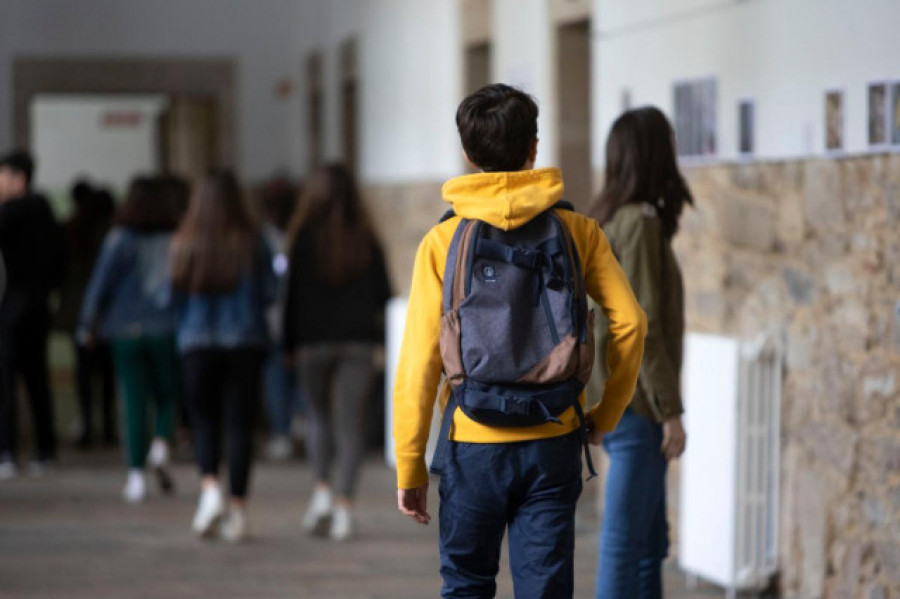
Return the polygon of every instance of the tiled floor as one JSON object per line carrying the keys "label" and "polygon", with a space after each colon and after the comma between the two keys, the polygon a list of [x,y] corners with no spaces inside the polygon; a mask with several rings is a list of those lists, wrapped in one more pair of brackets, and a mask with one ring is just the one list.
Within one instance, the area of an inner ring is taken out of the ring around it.
{"label": "tiled floor", "polygon": [[[232,598],[422,598],[439,596],[436,524],[423,528],[396,512],[393,474],[375,456],[366,464],[358,506],[359,536],[344,545],[303,536],[299,524],[309,489],[307,472],[301,461],[282,465],[262,464],[256,469],[251,507],[254,538],[242,547],[195,540],[187,531],[194,507],[196,484],[193,468],[185,463],[176,467],[178,494],[168,498],[155,495],[142,505],[125,505],[118,494],[125,475],[117,454],[110,452],[97,455],[68,454],[55,474],[38,480],[22,476],[0,484],[0,598],[28,597],[67,598],[164,598],[197,597]],[[592,597],[597,534],[588,527],[578,535],[576,555],[576,597]],[[688,592],[684,586],[684,577],[671,565],[666,568],[667,598],[680,599],[723,596],[723,591],[707,587]],[[512,597],[511,583],[504,567],[499,582],[498,597]]]}

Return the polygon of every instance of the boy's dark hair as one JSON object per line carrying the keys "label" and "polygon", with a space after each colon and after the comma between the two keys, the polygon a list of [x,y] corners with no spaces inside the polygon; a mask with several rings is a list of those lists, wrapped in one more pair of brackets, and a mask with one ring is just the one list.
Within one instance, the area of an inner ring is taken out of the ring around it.
{"label": "boy's dark hair", "polygon": [[30,154],[23,150],[15,150],[0,158],[0,169],[5,168],[9,169],[24,176],[26,183],[26,187],[30,188],[34,170],[34,162]]}
{"label": "boy's dark hair", "polygon": [[538,108],[533,98],[519,89],[503,84],[493,84],[484,87],[465,98],[458,107],[456,121],[463,147],[471,162],[486,172],[511,171],[520,170],[528,159],[533,143],[537,136],[537,126]]}

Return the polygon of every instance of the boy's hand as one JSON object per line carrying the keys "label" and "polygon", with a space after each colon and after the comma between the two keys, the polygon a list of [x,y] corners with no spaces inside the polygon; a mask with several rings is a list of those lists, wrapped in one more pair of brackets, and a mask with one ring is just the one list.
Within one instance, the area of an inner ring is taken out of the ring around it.
{"label": "boy's hand", "polygon": [[421,524],[426,525],[430,522],[431,516],[426,512],[427,504],[428,483],[423,486],[411,489],[398,489],[398,509],[404,514],[411,517],[417,522]]}

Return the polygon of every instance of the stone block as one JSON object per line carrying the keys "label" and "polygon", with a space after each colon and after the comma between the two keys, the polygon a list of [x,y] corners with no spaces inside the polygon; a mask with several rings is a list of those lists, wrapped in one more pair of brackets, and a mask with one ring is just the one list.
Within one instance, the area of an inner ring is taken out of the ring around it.
{"label": "stone block", "polygon": [[871,334],[870,327],[870,312],[860,299],[855,296],[848,296],[838,303],[833,312],[832,319],[834,329],[835,339],[841,349],[849,353],[861,353],[865,351]]}
{"label": "stone block", "polygon": [[892,327],[892,346],[894,351],[900,353],[900,300],[897,300],[893,310]]}
{"label": "stone block", "polygon": [[890,415],[887,410],[888,406],[896,403],[896,376],[893,372],[865,376],[862,381],[860,397],[858,405],[857,414],[859,421],[864,423],[877,421]]}
{"label": "stone block", "polygon": [[367,209],[384,247],[394,290],[397,295],[407,295],[410,285],[415,254],[419,243],[427,231],[437,222],[447,206],[441,199],[441,182],[424,182],[426,183],[370,185],[363,190]]}
{"label": "stone block", "polygon": [[823,474],[827,475],[841,486],[848,486],[855,462],[859,435],[854,428],[840,421],[826,421],[824,422],[809,422],[806,427],[797,433],[796,439],[805,449],[808,460]]}
{"label": "stone block", "polygon": [[879,435],[871,434],[863,437],[859,446],[859,470],[861,478],[861,483],[865,486],[883,487],[885,479],[900,474],[900,437],[883,434]]}
{"label": "stone block", "polygon": [[863,394],[864,398],[868,398],[876,396],[888,397],[894,394],[896,387],[896,377],[895,373],[891,372],[875,376],[866,376],[863,380]]}
{"label": "stone block", "polygon": [[871,274],[867,272],[859,263],[853,260],[844,260],[828,263],[825,267],[825,278],[826,286],[833,295],[844,295],[853,293],[864,294],[870,285]]}
{"label": "stone block", "polygon": [[855,364],[832,352],[825,352],[820,354],[818,362],[820,366],[820,377],[823,383],[823,393],[818,402],[818,408],[821,418],[833,417],[839,418],[844,422],[854,422],[854,412],[856,393],[856,387],[855,383],[858,379],[859,367]]}
{"label": "stone block", "polygon": [[876,557],[879,563],[881,571],[885,576],[889,580],[895,581],[896,584],[900,585],[900,539],[894,539],[894,542],[881,542],[876,544],[875,549]]}
{"label": "stone block", "polygon": [[852,597],[859,584],[863,549],[859,543],[853,543],[848,546],[840,542],[835,542],[832,548],[829,568],[834,574],[834,580],[830,586],[830,596],[837,598]]}
{"label": "stone block", "polygon": [[717,213],[716,224],[720,238],[735,247],[766,253],[773,249],[775,240],[774,217],[774,210],[766,201],[764,197],[757,194],[730,190],[717,197]]}
{"label": "stone block", "polygon": [[808,368],[812,365],[812,358],[816,345],[817,332],[813,329],[805,328],[806,329],[793,330],[789,331],[786,360],[788,369],[793,370],[804,370]]}
{"label": "stone block", "polygon": [[785,267],[782,272],[789,296],[794,303],[806,305],[813,303],[816,298],[816,284],[812,277],[800,270],[790,267]]}
{"label": "stone block", "polygon": [[862,504],[862,511],[865,519],[872,527],[879,528],[888,525],[893,517],[886,506],[882,502],[877,499],[872,497],[867,497]]}
{"label": "stone block", "polygon": [[810,471],[799,470],[794,478],[795,490],[793,495],[795,502],[794,507],[797,525],[798,552],[794,557],[800,559],[799,581],[799,596],[804,597],[819,597],[823,595],[826,570],[827,508],[828,499],[825,487],[817,476]]}
{"label": "stone block", "polygon": [[787,248],[794,248],[805,241],[807,234],[804,209],[804,197],[798,193],[785,193],[776,196],[775,204],[776,218],[775,224],[777,241],[780,246]]}
{"label": "stone block", "polygon": [[869,585],[866,595],[865,594],[866,599],[890,599],[887,593],[887,589],[884,585],[879,583],[880,584],[875,584]]}
{"label": "stone block", "polygon": [[841,195],[842,191],[840,166],[838,162],[833,160],[807,161],[804,171],[804,205],[807,224],[814,229],[824,229],[843,226],[846,219],[843,199]]}

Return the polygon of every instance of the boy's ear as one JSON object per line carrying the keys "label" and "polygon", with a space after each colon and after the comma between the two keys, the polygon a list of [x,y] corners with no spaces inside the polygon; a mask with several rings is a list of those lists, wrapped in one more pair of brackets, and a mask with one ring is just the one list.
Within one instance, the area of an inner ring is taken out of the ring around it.
{"label": "boy's ear", "polygon": [[529,153],[528,158],[520,170],[529,170],[533,169],[536,161],[537,152],[538,138],[536,138],[532,141]]}

